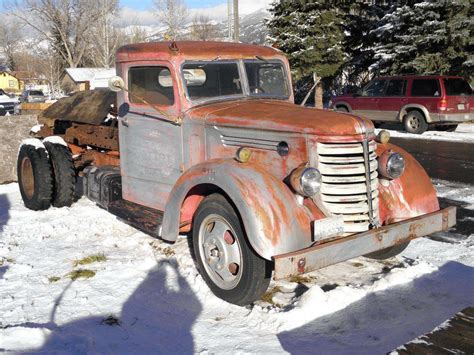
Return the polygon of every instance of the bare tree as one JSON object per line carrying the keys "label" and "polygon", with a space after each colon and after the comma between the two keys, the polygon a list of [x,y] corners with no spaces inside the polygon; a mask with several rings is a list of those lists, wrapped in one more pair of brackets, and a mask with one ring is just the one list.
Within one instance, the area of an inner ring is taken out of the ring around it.
{"label": "bare tree", "polygon": [[157,11],[158,17],[161,23],[166,26],[165,38],[174,39],[178,38],[183,28],[186,23],[187,17],[187,8],[182,0],[154,0],[155,7]]}
{"label": "bare tree", "polygon": [[89,34],[93,26],[103,14],[96,6],[97,2],[103,2],[104,0],[16,0],[10,5],[13,11],[13,15],[38,32],[49,44],[66,65],[70,67],[77,67],[83,59],[85,52],[88,47]]}
{"label": "bare tree", "polygon": [[120,32],[114,24],[114,17],[118,11],[118,0],[104,0],[96,2],[94,11],[98,13],[98,19],[91,27],[89,33],[90,50],[88,52],[88,59],[95,66],[108,68],[114,63],[115,53],[119,45],[120,39]]}
{"label": "bare tree", "polygon": [[19,43],[22,37],[21,31],[17,22],[11,17],[7,15],[3,15],[3,19],[0,23],[0,49],[3,53],[6,59],[6,66],[12,71],[16,70],[15,52],[19,49]]}
{"label": "bare tree", "polygon": [[120,30],[121,34],[120,35],[121,41],[120,45],[130,44],[134,43],[147,42],[148,40],[149,34],[145,27],[140,25],[136,22],[124,29]]}
{"label": "bare tree", "polygon": [[194,39],[204,41],[213,39],[217,37],[217,31],[216,26],[211,20],[209,16],[204,14],[195,15],[192,22],[191,29],[191,38]]}

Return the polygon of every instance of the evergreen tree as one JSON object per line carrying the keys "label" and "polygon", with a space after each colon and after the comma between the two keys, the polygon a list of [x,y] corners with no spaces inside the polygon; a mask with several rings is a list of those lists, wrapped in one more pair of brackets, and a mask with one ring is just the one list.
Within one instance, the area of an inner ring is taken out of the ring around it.
{"label": "evergreen tree", "polygon": [[374,43],[376,39],[376,35],[372,31],[396,1],[376,0],[369,2],[362,0],[351,2],[342,2],[341,9],[345,14],[346,20],[344,24],[344,49],[348,57],[347,60],[341,68],[339,78],[339,82],[349,82],[355,85],[360,85],[368,81],[371,75],[369,68],[377,61],[374,57]]}
{"label": "evergreen tree", "polygon": [[[269,31],[268,41],[287,54],[289,60],[292,67],[294,78],[298,80],[316,73],[318,77],[325,79],[334,76],[345,59],[342,43],[344,34],[342,29],[343,15],[337,7],[333,7],[326,1],[287,1],[275,2],[270,9],[272,17],[267,23]],[[321,92],[319,92],[319,101],[316,105],[321,107]]]}
{"label": "evergreen tree", "polygon": [[376,60],[373,68],[381,73],[396,74],[454,74],[472,77],[474,65],[473,60],[473,11],[469,0],[425,0],[406,4],[402,6],[396,7],[382,18],[377,27],[370,33],[376,36],[374,56]]}

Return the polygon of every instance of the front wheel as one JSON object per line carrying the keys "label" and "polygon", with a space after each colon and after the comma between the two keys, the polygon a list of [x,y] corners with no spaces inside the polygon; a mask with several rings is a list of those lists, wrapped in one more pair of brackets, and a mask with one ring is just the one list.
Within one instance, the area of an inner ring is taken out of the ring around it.
{"label": "front wheel", "polygon": [[261,297],[268,287],[272,270],[270,262],[257,255],[248,244],[243,227],[235,210],[225,197],[219,194],[212,194],[204,199],[195,214],[193,225],[193,250],[200,273],[209,287],[216,296],[230,303],[242,306],[249,304]]}
{"label": "front wheel", "polygon": [[410,242],[404,242],[406,243],[399,244],[392,247],[386,248],[369,254],[363,255],[366,257],[372,259],[380,260],[384,260],[395,256],[399,254],[405,250],[408,246]]}

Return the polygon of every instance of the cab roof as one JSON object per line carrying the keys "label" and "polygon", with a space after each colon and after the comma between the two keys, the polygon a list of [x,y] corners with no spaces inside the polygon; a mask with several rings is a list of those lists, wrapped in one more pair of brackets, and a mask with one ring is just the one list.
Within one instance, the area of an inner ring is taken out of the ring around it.
{"label": "cab roof", "polygon": [[217,58],[222,59],[239,59],[261,57],[265,59],[285,56],[280,51],[271,47],[256,45],[230,42],[208,41],[167,41],[165,42],[154,42],[131,44],[123,46],[118,49],[116,58],[118,62],[125,62],[139,60],[171,60],[174,58],[184,60],[212,60]]}

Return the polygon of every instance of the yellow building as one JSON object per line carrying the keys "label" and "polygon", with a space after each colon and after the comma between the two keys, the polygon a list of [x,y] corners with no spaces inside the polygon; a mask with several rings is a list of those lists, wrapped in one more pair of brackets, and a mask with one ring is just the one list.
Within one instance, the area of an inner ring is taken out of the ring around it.
{"label": "yellow building", "polygon": [[4,71],[0,71],[0,89],[4,89],[3,90],[8,93],[11,92],[19,93],[21,89],[20,86],[20,82],[15,76],[8,72]]}

